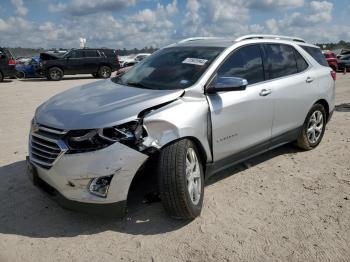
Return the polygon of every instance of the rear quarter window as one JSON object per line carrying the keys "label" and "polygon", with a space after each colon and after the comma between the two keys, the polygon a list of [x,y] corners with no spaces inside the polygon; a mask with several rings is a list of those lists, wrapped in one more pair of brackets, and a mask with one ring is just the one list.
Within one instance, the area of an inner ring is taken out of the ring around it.
{"label": "rear quarter window", "polygon": [[329,66],[327,61],[321,51],[320,48],[305,46],[301,46],[304,50],[316,60],[320,65],[328,67]]}

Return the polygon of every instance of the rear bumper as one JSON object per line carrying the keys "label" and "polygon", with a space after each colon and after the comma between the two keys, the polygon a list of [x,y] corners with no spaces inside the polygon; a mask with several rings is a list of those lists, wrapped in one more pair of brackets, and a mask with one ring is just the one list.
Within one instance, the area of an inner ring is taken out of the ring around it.
{"label": "rear bumper", "polygon": [[10,65],[8,66],[3,70],[2,69],[2,73],[4,74],[4,77],[14,77],[16,75],[16,71],[15,66]]}

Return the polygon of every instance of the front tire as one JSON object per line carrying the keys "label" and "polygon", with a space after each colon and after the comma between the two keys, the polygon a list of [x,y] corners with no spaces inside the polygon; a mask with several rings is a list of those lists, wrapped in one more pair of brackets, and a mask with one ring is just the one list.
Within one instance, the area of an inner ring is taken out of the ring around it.
{"label": "front tire", "polygon": [[1,71],[0,72],[0,82],[3,82],[4,78],[4,77]]}
{"label": "front tire", "polygon": [[173,218],[186,220],[195,218],[199,216],[202,209],[204,193],[204,177],[202,165],[199,156],[198,151],[194,143],[190,140],[184,139],[169,145],[164,148],[160,153],[159,170],[158,168],[160,193],[163,206],[168,214]]}
{"label": "front tire", "polygon": [[48,74],[48,79],[54,81],[58,81],[62,79],[64,74],[63,75],[63,71],[59,68],[57,67],[53,67],[49,69]]}
{"label": "front tire", "polygon": [[301,131],[297,140],[297,146],[305,150],[312,150],[318,146],[322,139],[324,134],[327,121],[326,117],[326,113],[324,107],[320,104],[315,104],[311,109],[308,114],[305,120]]}

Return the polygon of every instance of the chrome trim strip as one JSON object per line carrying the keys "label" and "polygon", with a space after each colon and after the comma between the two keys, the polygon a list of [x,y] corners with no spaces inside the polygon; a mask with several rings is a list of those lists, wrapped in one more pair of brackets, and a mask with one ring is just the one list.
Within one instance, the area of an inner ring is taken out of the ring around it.
{"label": "chrome trim strip", "polygon": [[36,155],[43,158],[50,160],[53,160],[57,158],[55,157],[51,157],[43,155],[39,153],[35,152],[32,151],[32,154]]}
{"label": "chrome trim strip", "polygon": [[49,138],[50,137],[40,135],[36,133],[32,132],[31,135],[35,137],[37,137],[43,140],[45,140],[51,142],[55,144],[57,144],[58,139],[57,141],[57,139]]}
{"label": "chrome trim strip", "polygon": [[50,164],[37,159],[31,154],[30,160],[33,161],[33,162],[38,164],[41,165],[48,167],[52,167],[53,164]]}
{"label": "chrome trim strip", "polygon": [[40,142],[38,142],[32,139],[31,142],[39,145],[43,147],[45,147],[53,150],[60,151],[61,149],[59,147],[55,148],[44,144]]}
{"label": "chrome trim strip", "polygon": [[[31,147],[35,149],[36,150],[43,152],[50,155],[55,155],[57,156],[61,153],[59,152],[53,152],[47,151],[32,144],[34,143],[32,141],[31,146]],[[58,149],[56,149],[59,151],[62,151]]]}
{"label": "chrome trim strip", "polygon": [[47,127],[43,126],[40,126],[39,124],[39,129],[47,132],[55,134],[62,135],[66,134],[69,131],[64,130],[60,131],[55,129],[51,129]]}

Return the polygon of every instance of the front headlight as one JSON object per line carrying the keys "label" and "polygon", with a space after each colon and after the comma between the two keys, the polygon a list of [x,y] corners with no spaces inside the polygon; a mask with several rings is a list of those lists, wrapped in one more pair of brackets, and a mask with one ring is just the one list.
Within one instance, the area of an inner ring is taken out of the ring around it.
{"label": "front headlight", "polygon": [[114,143],[119,142],[127,145],[131,147],[138,146],[139,141],[145,136],[145,131],[142,126],[139,120],[136,120],[131,122],[113,127],[100,129],[80,130],[73,130],[68,132],[65,138],[65,142],[69,148],[69,153],[77,153],[93,151],[105,148]]}

